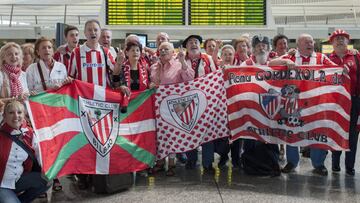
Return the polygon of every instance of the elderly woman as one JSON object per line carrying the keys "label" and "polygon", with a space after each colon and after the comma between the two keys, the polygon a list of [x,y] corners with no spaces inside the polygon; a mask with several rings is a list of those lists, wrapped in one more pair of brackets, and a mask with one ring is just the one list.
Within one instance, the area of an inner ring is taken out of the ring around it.
{"label": "elderly woman", "polygon": [[230,45],[226,45],[221,48],[221,65],[234,65],[235,49]]}
{"label": "elderly woman", "polygon": [[113,81],[115,87],[120,87],[121,91],[126,95],[129,96],[132,91],[142,91],[148,89],[150,84],[149,79],[149,67],[147,63],[142,63],[140,59],[142,51],[142,46],[139,42],[135,41],[131,41],[126,44],[125,53],[127,59],[122,63],[123,70],[119,67],[115,67],[113,74]]}
{"label": "elderly woman", "polygon": [[27,81],[30,92],[33,94],[50,89],[56,89],[67,83],[71,82],[71,78],[67,76],[67,71],[65,65],[54,60],[53,56],[54,54],[54,48],[52,40],[44,37],[40,37],[42,38],[37,39],[35,43],[35,47],[36,57],[40,60],[36,63],[34,63],[29,66],[26,72],[27,74]]}
{"label": "elderly woman", "polygon": [[22,70],[25,71],[33,62],[34,64],[36,60],[35,53],[35,49],[34,44],[30,43],[24,43],[26,44],[22,44],[21,47],[23,54],[23,59]]}
{"label": "elderly woman", "polygon": [[[231,144],[229,146],[229,142],[228,138],[222,138],[214,141],[215,148],[215,152],[217,152],[220,156],[220,160],[218,164],[218,168],[222,169],[224,168],[229,158],[228,155],[229,151],[231,150],[232,165],[235,169],[240,167],[240,139],[239,139],[235,141]],[[220,60],[215,62],[220,65],[220,67],[236,65],[237,61],[235,59],[235,50],[233,46],[229,45],[224,45],[221,49],[221,55]],[[219,48],[220,44],[218,42],[215,49],[216,53]]]}
{"label": "elderly woman", "polygon": [[0,152],[0,202],[12,203],[25,202],[30,202],[42,194],[48,189],[47,185],[47,181],[42,178],[39,165],[36,160],[32,146],[33,133],[32,129],[28,126],[24,119],[25,115],[25,110],[23,105],[17,101],[13,101],[5,104],[4,119],[4,125],[1,126],[0,133],[0,141],[1,145]]}
{"label": "elderly woman", "polygon": [[[185,60],[185,54],[180,54],[176,60],[174,57],[174,48],[172,43],[166,42],[162,42],[158,49],[159,53],[159,61],[155,64],[151,66],[151,75],[150,80],[156,85],[162,85],[178,83],[193,80],[195,73],[193,69],[188,66]],[[174,176],[175,174],[174,167],[175,169],[175,158],[174,154],[170,154],[169,157],[168,171],[166,173],[167,176]],[[163,169],[165,161],[160,159],[153,169],[153,173],[159,171]]]}
{"label": "elderly woman", "polygon": [[0,76],[0,97],[2,102],[12,99],[16,98],[22,100],[27,98],[29,92],[26,79],[26,73],[21,70],[22,64],[22,57],[23,59],[22,51],[19,45],[13,42],[9,42],[4,45],[0,50],[0,69],[1,67]]}
{"label": "elderly woman", "polygon": [[240,64],[249,58],[249,54],[251,49],[251,45],[250,40],[249,38],[245,36],[241,36],[239,39],[235,40],[234,45],[235,51],[235,60],[234,65],[242,65]]}
{"label": "elderly woman", "polygon": [[[221,48],[220,53],[221,51],[221,55],[220,59],[215,58],[215,60],[213,56],[214,61],[216,65],[221,67],[234,65],[235,61],[235,49],[230,45],[225,45]],[[221,45],[222,44],[218,42],[216,45],[213,55],[218,55],[218,51]]]}
{"label": "elderly woman", "polygon": [[204,47],[206,54],[210,55],[208,56],[213,56],[213,52],[214,53],[217,42],[216,41],[214,38],[208,38],[210,39],[206,39],[204,42]]}

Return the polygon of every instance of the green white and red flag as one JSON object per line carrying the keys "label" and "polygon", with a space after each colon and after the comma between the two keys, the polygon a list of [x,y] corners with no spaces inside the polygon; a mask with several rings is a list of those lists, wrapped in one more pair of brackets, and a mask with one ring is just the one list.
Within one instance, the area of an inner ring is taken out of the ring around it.
{"label": "green white and red flag", "polygon": [[121,113],[120,108],[122,97],[119,92],[104,88],[96,85],[75,80],[74,82],[55,91],[49,91],[30,97],[27,106],[38,144],[39,159],[43,167],[44,173],[49,179],[70,174],[118,174],[137,171],[153,166],[156,152],[155,139],[156,134],[153,104],[154,89],[132,94],[126,113]]}

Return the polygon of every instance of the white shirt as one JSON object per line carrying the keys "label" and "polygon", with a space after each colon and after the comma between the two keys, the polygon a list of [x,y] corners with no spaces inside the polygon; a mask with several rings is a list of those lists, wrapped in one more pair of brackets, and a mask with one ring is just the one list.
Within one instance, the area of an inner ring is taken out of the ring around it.
{"label": "white shirt", "polygon": [[[48,89],[54,88],[54,86],[59,85],[60,85],[67,76],[67,71],[65,65],[61,63],[55,61],[51,73],[47,66],[42,59],[39,62],[43,74],[44,80]],[[30,91],[35,91],[39,92],[44,91],[39,71],[38,70],[37,63],[34,63],[30,65],[26,71],[27,75],[27,79],[28,87]]]}
{"label": "white shirt", "polygon": [[[0,187],[4,188],[15,189],[15,185],[16,183],[20,178],[24,170],[23,166],[23,162],[28,158],[28,155],[25,150],[22,149],[19,145],[14,142],[12,142],[11,150],[10,151],[6,166]],[[17,134],[21,132],[17,130],[10,133],[13,134]]]}

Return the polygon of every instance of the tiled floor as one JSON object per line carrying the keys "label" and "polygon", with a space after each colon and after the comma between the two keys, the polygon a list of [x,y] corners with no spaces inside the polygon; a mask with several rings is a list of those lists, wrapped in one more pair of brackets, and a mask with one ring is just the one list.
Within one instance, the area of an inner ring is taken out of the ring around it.
{"label": "tiled floor", "polygon": [[135,181],[134,185],[127,190],[119,193],[108,195],[101,195],[93,193],[91,189],[83,191],[78,189],[72,180],[66,177],[60,178],[63,185],[63,191],[52,193],[51,198],[51,202],[99,202],[103,203],[130,202],[174,202],[178,203],[183,202],[187,203],[194,202],[293,202],[360,202],[360,184],[359,161],[357,161],[357,171],[355,177],[347,177],[342,170],[339,174],[332,174],[330,166],[331,154],[328,154],[326,165],[330,171],[327,177],[316,176],[311,173],[312,167],[309,158],[302,158],[300,166],[295,173],[289,174],[283,174],[278,177],[257,177],[246,175],[242,170],[234,169],[228,167],[223,170],[217,170],[215,175],[202,174],[201,168],[194,170],[187,170],[181,165],[176,166],[176,177],[166,177],[163,172],[153,176],[144,177],[138,174],[134,177]]}

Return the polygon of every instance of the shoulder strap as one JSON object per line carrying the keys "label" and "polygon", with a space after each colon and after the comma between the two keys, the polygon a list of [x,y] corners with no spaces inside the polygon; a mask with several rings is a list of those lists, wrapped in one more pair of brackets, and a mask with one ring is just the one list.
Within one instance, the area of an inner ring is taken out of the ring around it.
{"label": "shoulder strap", "polygon": [[44,90],[46,91],[47,89],[43,74],[41,67],[39,62],[37,62],[37,66],[38,70],[41,80],[42,85]]}
{"label": "shoulder strap", "polygon": [[359,86],[360,72],[360,68],[359,64],[360,66],[359,60],[356,54],[354,54],[354,57],[356,65],[356,83],[355,90],[355,94],[358,98],[359,94]]}
{"label": "shoulder strap", "polygon": [[316,53],[316,64],[322,64],[323,62],[323,54],[321,53]]}
{"label": "shoulder strap", "polygon": [[13,136],[8,133],[8,132],[1,130],[0,131],[0,132],[12,140],[24,150],[29,156],[33,162],[34,166],[33,167],[37,172],[39,168],[40,170],[41,168],[34,154],[30,148],[23,142],[19,139],[18,139],[16,135]]}
{"label": "shoulder strap", "polygon": [[201,58],[197,60],[197,65],[194,71],[195,71],[195,78],[198,78],[199,76],[199,69]]}
{"label": "shoulder strap", "polygon": [[104,54],[105,62],[106,71],[109,82],[113,81],[111,79],[112,71],[109,66],[107,62],[108,62],[108,59],[107,54],[104,49],[103,46],[100,46],[103,53]]}

